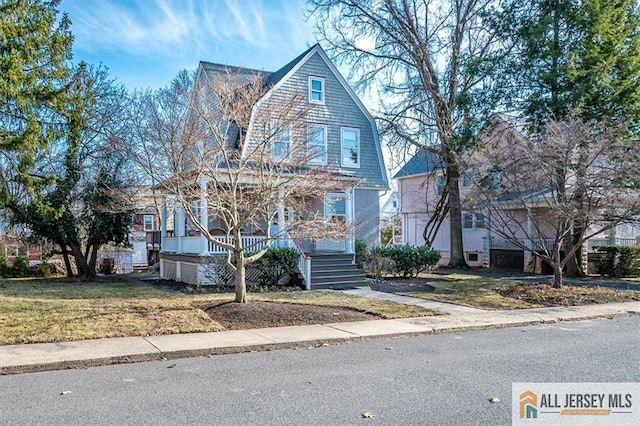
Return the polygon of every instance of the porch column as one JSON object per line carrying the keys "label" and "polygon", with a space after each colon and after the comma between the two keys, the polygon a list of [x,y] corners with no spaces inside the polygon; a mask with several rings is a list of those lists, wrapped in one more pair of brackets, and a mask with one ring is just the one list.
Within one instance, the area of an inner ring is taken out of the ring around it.
{"label": "porch column", "polygon": [[162,206],[160,214],[161,216],[161,240],[165,238],[167,233],[167,202],[166,197]]}
{"label": "porch column", "polygon": [[[199,222],[202,228],[208,233],[208,212],[206,192],[207,192],[207,179],[200,179],[200,188],[199,213]],[[206,235],[202,231],[200,234],[200,255],[204,255],[208,254],[208,240]]]}
{"label": "porch column", "polygon": [[285,217],[284,194],[284,188],[279,188],[278,197],[278,225],[279,231],[278,229],[279,234],[277,239],[278,241],[277,247],[283,247],[286,237],[283,232],[285,229]]}
{"label": "porch column", "polygon": [[[295,221],[293,208],[289,207],[287,209],[287,226],[291,226],[291,224]],[[285,243],[286,241],[286,247],[292,247],[293,245],[289,234],[287,232]]]}
{"label": "porch column", "polygon": [[182,205],[177,205],[175,209],[174,232],[177,237],[177,253],[182,253],[183,249],[183,238],[185,231],[185,219],[184,210]]}
{"label": "porch column", "polygon": [[345,205],[345,219],[347,231],[346,242],[345,240],[346,245],[345,249],[346,253],[352,254],[355,253],[355,242],[354,231],[353,226],[355,221],[354,218],[354,189],[351,187],[346,190]]}

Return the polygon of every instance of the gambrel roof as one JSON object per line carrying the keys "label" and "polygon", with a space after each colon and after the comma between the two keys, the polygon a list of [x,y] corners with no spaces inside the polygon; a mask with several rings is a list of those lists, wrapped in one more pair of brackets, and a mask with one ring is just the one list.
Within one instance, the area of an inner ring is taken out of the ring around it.
{"label": "gambrel roof", "polygon": [[[309,61],[313,58],[319,57],[344,91],[353,102],[355,110],[359,111],[365,118],[371,128],[376,152],[374,161],[380,170],[380,177],[371,180],[371,186],[382,189],[387,189],[389,184],[376,125],[375,120],[323,50],[319,44],[315,44],[292,60],[281,68],[273,72],[201,61],[199,67],[196,78],[201,78],[211,82],[214,75],[227,74],[245,80],[247,84],[256,76],[263,77],[266,92],[261,100],[256,104],[254,108],[270,97],[274,91],[286,84],[289,79]],[[247,130],[247,139],[251,139],[251,125]],[[350,174],[354,170],[340,170],[341,174]],[[363,167],[362,172],[367,169]],[[247,145],[243,145],[245,150]]]}

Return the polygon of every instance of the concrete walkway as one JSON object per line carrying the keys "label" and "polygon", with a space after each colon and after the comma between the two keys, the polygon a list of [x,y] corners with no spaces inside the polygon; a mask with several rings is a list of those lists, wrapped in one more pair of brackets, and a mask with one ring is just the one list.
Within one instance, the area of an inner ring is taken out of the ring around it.
{"label": "concrete walkway", "polygon": [[345,293],[392,300],[402,303],[418,304],[448,313],[448,315],[404,319],[382,320],[316,325],[202,333],[104,339],[54,343],[0,346],[0,375],[135,362],[169,359],[287,348],[315,347],[342,342],[480,329],[519,326],[635,315],[640,315],[640,302],[620,303],[571,307],[559,307],[504,311],[486,311],[361,289],[360,293],[350,290]]}

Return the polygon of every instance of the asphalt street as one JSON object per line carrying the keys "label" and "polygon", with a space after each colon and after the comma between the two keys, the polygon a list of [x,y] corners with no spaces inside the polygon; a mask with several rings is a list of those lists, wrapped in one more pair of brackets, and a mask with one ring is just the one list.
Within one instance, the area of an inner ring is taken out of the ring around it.
{"label": "asphalt street", "polygon": [[290,425],[320,424],[327,425],[362,424],[498,425],[511,423],[511,382],[640,382],[640,316],[608,320],[604,319],[539,326],[400,338],[317,347],[175,360],[0,377],[0,425],[98,425],[133,424],[175,425],[180,424],[233,425],[237,424]]}

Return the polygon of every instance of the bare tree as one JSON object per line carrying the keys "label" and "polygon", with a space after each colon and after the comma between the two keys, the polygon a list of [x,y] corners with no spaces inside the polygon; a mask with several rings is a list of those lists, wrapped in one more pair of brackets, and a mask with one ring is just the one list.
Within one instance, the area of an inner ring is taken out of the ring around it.
{"label": "bare tree", "polygon": [[[491,231],[516,246],[549,263],[554,272],[553,285],[558,288],[562,286],[563,270],[577,250],[586,240],[603,231],[624,223],[637,222],[640,211],[640,201],[635,172],[640,165],[640,148],[636,142],[625,138],[625,127],[605,127],[598,123],[575,120],[570,122],[551,121],[545,126],[542,135],[537,137],[513,137],[498,144],[499,148],[489,158],[492,165],[481,181],[480,192],[475,198],[475,208],[489,210],[488,225]],[[573,229],[577,225],[583,231],[578,242],[572,241]],[[504,135],[493,135],[499,139]]]}
{"label": "bare tree", "polygon": [[[164,117],[157,116],[149,122],[158,127],[150,133],[158,135],[156,152],[162,155],[161,166],[147,169],[162,190],[172,197],[173,205],[183,210],[192,231],[206,237],[209,243],[225,251],[227,264],[235,271],[235,302],[246,303],[246,266],[262,257],[271,245],[288,238],[299,239],[344,238],[350,230],[344,222],[325,219],[320,201],[326,193],[344,190],[357,184],[357,179],[335,176],[323,166],[315,165],[312,159],[323,154],[310,149],[306,117],[309,111],[303,95],[295,92],[291,94],[270,90],[259,75],[241,76],[228,72],[209,77],[207,81],[197,80],[191,91],[182,90],[186,87],[184,78],[177,80],[161,95],[172,100],[151,110],[163,110]],[[245,245],[242,235],[246,228],[260,229],[265,237]],[[161,132],[176,117],[182,117],[181,127],[173,133]],[[215,236],[210,228],[209,219],[225,235]],[[177,114],[169,113],[165,108],[178,108]]]}
{"label": "bare tree", "polygon": [[385,101],[381,106],[380,129],[393,143],[414,145],[437,154],[442,158],[447,190],[442,193],[442,200],[424,231],[426,242],[432,241],[445,217],[450,217],[451,250],[450,266],[466,266],[463,252],[461,203],[459,183],[462,168],[460,156],[473,142],[473,136],[493,109],[500,90],[492,86],[491,73],[504,50],[483,24],[482,14],[495,3],[491,0],[386,0],[375,2],[352,0],[311,0],[313,17],[317,19],[320,31],[329,46],[328,50],[338,62],[349,66],[352,71],[350,78],[368,87],[379,87]]}

